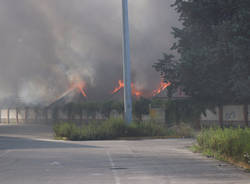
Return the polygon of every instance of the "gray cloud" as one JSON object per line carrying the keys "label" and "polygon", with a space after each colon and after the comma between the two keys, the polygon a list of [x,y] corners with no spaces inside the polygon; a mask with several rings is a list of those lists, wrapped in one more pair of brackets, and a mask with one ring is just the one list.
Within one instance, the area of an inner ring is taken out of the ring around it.
{"label": "gray cloud", "polygon": [[[108,95],[116,83],[122,76],[122,53],[121,0],[52,0],[0,0],[0,59],[1,66],[0,69],[0,96],[16,95],[20,96],[27,102],[39,102],[52,100],[66,90],[72,81],[81,79],[85,80],[87,84],[87,88],[90,98],[101,99]],[[159,74],[152,69],[152,64],[160,57],[162,52],[166,52],[170,47],[173,42],[171,31],[171,27],[178,25],[177,16],[173,9],[169,7],[173,0],[133,0],[129,1],[131,40],[131,47],[133,76],[133,80],[139,89],[153,90],[159,82]]]}

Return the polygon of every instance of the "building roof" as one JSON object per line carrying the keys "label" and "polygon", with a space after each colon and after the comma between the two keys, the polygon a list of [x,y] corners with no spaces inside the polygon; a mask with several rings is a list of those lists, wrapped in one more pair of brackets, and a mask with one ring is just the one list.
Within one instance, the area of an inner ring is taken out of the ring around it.
{"label": "building roof", "polygon": [[11,97],[4,98],[0,100],[0,108],[18,108],[26,106],[22,99],[18,97],[14,96],[9,96]]}

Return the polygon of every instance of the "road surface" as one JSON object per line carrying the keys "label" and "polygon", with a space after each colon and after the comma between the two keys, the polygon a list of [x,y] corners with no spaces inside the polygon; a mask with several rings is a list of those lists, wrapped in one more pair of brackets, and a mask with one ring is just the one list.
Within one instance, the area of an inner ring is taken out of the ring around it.
{"label": "road surface", "polygon": [[[49,138],[48,134],[40,134],[35,131],[27,131],[27,126],[24,130],[25,134],[21,134],[21,129],[19,129],[18,137],[13,134],[14,127],[8,127],[13,130],[8,132],[5,126],[0,126],[0,156],[0,183],[3,184],[250,184],[250,174],[246,173],[242,170],[230,165],[204,157],[199,154],[194,154],[186,148],[193,143],[192,139],[145,140],[141,141],[100,141],[74,142],[54,141]],[[3,129],[10,134],[3,134]]]}

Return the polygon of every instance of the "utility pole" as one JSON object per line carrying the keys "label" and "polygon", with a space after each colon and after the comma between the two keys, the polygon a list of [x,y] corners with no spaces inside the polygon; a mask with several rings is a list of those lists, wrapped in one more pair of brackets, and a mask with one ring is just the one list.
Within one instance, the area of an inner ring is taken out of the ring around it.
{"label": "utility pole", "polygon": [[132,121],[132,104],[131,85],[131,76],[130,51],[130,47],[129,28],[128,9],[128,0],[122,0],[122,7],[123,15],[122,20],[123,18],[123,70],[124,90],[124,111],[125,119],[126,123],[131,123]]}

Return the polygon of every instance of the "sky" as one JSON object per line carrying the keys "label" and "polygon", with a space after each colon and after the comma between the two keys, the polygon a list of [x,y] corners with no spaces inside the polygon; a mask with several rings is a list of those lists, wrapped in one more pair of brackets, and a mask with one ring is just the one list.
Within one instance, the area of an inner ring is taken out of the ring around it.
{"label": "sky", "polygon": [[[90,99],[106,99],[122,77],[122,17],[121,0],[21,0],[0,0],[0,61],[1,65],[0,70],[0,98],[11,96],[17,96],[27,103],[40,103],[46,101],[51,101],[65,92],[73,82],[85,80],[86,86],[86,92]],[[162,53],[168,52],[175,39],[171,34],[172,28],[180,25],[177,14],[171,5],[174,0],[129,0],[129,16],[130,26],[131,48],[132,79],[135,84],[137,89],[141,90],[152,91],[160,84],[160,75],[152,67],[153,63],[162,57]]]}

